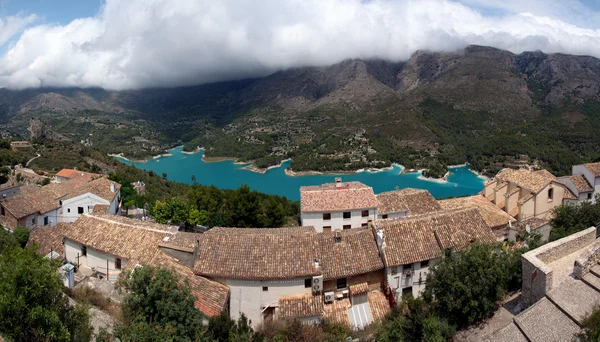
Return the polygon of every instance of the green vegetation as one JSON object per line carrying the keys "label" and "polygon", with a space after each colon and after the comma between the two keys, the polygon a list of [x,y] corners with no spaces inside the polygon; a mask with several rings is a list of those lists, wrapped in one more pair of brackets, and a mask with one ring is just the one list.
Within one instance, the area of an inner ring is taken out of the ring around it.
{"label": "green vegetation", "polygon": [[398,304],[378,327],[375,336],[375,341],[386,342],[440,342],[449,341],[457,329],[446,320],[437,316],[431,305],[426,302],[421,298],[414,298],[410,295],[404,297],[402,302]]}
{"label": "green vegetation", "polygon": [[9,341],[89,341],[92,335],[87,308],[78,304],[72,307],[63,292],[63,285],[57,269],[60,265],[57,261],[45,258],[37,253],[35,248],[21,248],[15,238],[0,228],[0,334]]}
{"label": "green vegetation", "polygon": [[191,289],[187,280],[182,281],[174,272],[168,269],[145,266],[136,269],[123,278],[121,285],[129,292],[121,306],[123,323],[115,328],[115,336],[122,341],[163,341],[167,340],[180,341],[188,341],[196,339],[203,330],[202,322],[203,316],[194,306],[195,298],[191,293]]}
{"label": "green vegetation", "polygon": [[24,227],[16,227],[13,233],[13,236],[16,242],[23,248],[25,247],[29,239],[30,234],[28,228]]}
{"label": "green vegetation", "polygon": [[597,227],[600,223],[600,197],[597,197],[594,204],[586,201],[575,205],[563,205],[559,206],[554,209],[554,217],[550,222],[552,229],[550,235],[550,240],[553,241],[578,232],[593,226]]}
{"label": "green vegetation", "polygon": [[249,227],[279,227],[285,225],[293,217],[296,221],[299,213],[299,208],[297,203],[288,200],[284,197],[269,195],[250,190],[247,185],[242,186],[236,190],[222,190],[212,186],[193,185],[188,190],[185,198],[169,198],[165,201],[156,201],[152,211],[156,222],[165,223],[169,222],[190,225],[195,225]]}
{"label": "green vegetation", "polygon": [[600,307],[596,307],[583,322],[582,331],[579,337],[582,342],[598,342],[600,339]]}
{"label": "green vegetation", "polygon": [[521,252],[503,248],[503,245],[493,245],[473,244],[459,254],[453,251],[446,251],[444,256],[432,266],[428,275],[424,298],[432,307],[435,313],[457,327],[465,327],[479,322],[488,317],[497,309],[499,301],[509,292],[519,289],[521,285]]}

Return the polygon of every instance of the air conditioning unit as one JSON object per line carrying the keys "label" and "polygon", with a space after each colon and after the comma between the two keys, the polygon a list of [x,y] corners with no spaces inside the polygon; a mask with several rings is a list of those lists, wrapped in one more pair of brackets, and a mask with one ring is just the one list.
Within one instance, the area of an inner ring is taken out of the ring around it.
{"label": "air conditioning unit", "polygon": [[312,292],[315,293],[320,293],[323,289],[323,277],[321,274],[320,276],[316,276],[312,278]]}
{"label": "air conditioning unit", "polygon": [[326,292],[324,296],[325,303],[331,303],[335,300],[335,296],[334,292]]}

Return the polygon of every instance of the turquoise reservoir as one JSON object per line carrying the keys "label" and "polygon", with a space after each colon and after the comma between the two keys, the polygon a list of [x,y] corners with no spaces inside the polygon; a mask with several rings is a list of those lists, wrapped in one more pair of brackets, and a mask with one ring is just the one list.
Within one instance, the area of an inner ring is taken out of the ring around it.
{"label": "turquoise reservoir", "polygon": [[[248,164],[236,164],[232,161],[206,162],[202,161],[203,151],[193,154],[182,153],[183,148],[179,147],[169,151],[170,156],[164,156],[144,162],[132,162],[118,157],[114,158],[125,163],[147,171],[151,170],[158,174],[166,173],[169,180],[191,184],[193,175],[199,184],[212,185],[221,188],[234,189],[244,184],[248,184],[250,188],[265,193],[281,195],[293,200],[299,200],[299,187],[306,185],[315,185],[331,182],[340,175],[329,174],[323,175],[287,176],[284,170],[290,166],[290,161],[284,162],[281,167],[272,168],[262,175],[242,168]],[[391,169],[375,172],[368,171],[341,175],[343,181],[358,181],[373,187],[375,193],[410,187],[429,190],[435,198],[476,194],[483,189],[484,179],[469,170],[468,166],[453,168],[447,182],[441,182],[419,179],[420,172],[401,174],[402,168],[394,165]]]}

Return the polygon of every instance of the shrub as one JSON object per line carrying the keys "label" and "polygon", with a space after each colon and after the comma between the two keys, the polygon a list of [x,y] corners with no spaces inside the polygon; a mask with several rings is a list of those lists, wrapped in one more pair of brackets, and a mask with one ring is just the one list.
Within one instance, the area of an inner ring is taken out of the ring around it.
{"label": "shrub", "polygon": [[30,234],[28,229],[24,227],[17,227],[13,232],[15,240],[16,240],[19,245],[23,248],[26,246],[29,239]]}

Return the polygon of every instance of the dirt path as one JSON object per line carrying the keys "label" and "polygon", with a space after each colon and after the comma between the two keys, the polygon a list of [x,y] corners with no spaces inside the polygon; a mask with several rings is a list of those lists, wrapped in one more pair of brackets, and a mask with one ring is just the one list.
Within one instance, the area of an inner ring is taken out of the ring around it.
{"label": "dirt path", "polygon": [[36,157],[31,158],[33,159],[28,160],[25,166],[28,167],[31,162],[36,159],[40,157],[42,155],[38,153],[36,153]]}

